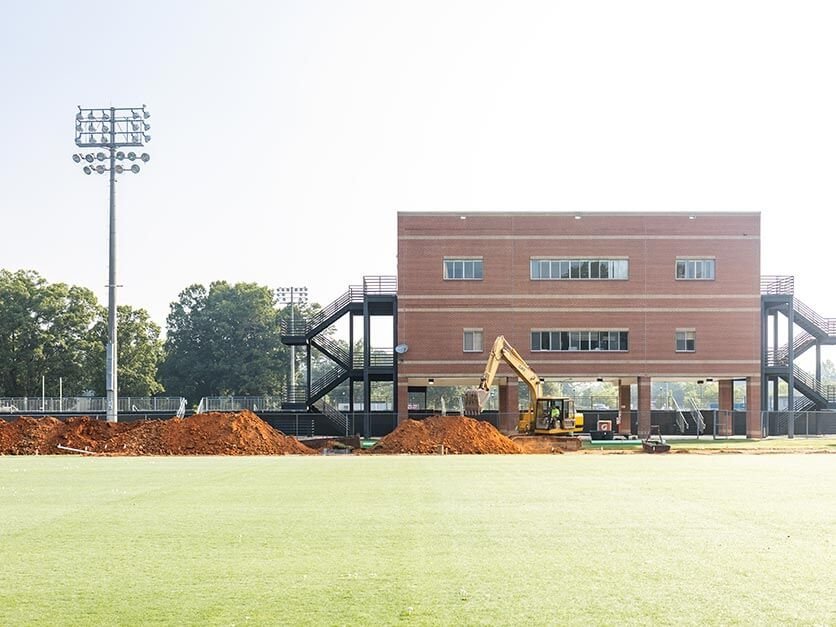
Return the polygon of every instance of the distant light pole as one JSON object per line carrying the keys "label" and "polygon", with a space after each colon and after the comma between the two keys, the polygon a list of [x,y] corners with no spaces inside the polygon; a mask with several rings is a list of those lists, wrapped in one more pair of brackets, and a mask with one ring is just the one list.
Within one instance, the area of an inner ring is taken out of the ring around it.
{"label": "distant light pole", "polygon": [[[140,107],[78,108],[75,130],[75,142],[78,147],[87,149],[104,148],[109,154],[102,152],[75,153],[72,160],[82,165],[85,174],[109,172],[109,265],[108,290],[108,339],[106,351],[106,386],[107,400],[106,417],[108,422],[118,422],[117,369],[116,273],[116,241],[115,196],[116,174],[130,172],[135,174],[140,172],[140,165],[135,163],[126,168],[115,162],[124,160],[148,162],[151,158],[147,153],[137,154],[133,152],[125,153],[116,149],[127,147],[142,147],[152,139],[147,133],[151,127],[146,121],[150,116],[144,105]],[[103,165],[104,160],[109,160],[109,168]],[[98,160],[98,165],[91,165]]]}
{"label": "distant light pole", "polygon": [[[291,318],[290,326],[291,334],[295,333],[295,315],[294,304],[306,304],[308,301],[308,287],[281,287],[277,289],[277,296],[279,304],[289,305]],[[296,383],[295,368],[295,345],[291,344],[291,374],[290,385],[294,387]]]}

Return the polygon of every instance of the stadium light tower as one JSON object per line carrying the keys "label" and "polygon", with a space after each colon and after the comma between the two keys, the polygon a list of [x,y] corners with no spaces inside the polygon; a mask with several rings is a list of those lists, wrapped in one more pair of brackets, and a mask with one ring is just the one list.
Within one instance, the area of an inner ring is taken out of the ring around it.
{"label": "stadium light tower", "polygon": [[[278,303],[290,306],[290,312],[291,320],[290,325],[291,329],[291,333],[295,333],[294,322],[295,324],[294,304],[300,305],[308,303],[308,291],[307,287],[281,287],[277,289]],[[295,345],[291,344],[291,373],[290,386],[295,386],[296,382],[295,369]]]}
{"label": "stadium light tower", "polygon": [[[124,166],[120,163],[126,159],[131,162],[140,161],[146,163],[151,159],[147,153],[124,152],[116,149],[131,147],[141,148],[152,139],[148,133],[150,126],[146,121],[150,116],[144,105],[138,107],[78,108],[75,129],[75,142],[78,147],[92,152],[73,154],[74,163],[82,164],[85,175],[109,173],[109,259],[108,294],[108,339],[106,353],[106,388],[107,400],[106,417],[108,422],[118,422],[117,371],[116,274],[116,240],[115,197],[116,175],[129,172],[136,174],[140,172],[140,166],[137,162]],[[105,161],[109,162],[108,166],[103,165]]]}

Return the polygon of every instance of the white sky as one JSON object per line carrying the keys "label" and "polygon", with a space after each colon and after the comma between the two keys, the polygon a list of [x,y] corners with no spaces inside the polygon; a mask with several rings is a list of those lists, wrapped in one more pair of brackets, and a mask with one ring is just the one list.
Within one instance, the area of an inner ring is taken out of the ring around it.
{"label": "white sky", "polygon": [[38,270],[47,280],[90,286],[106,304],[107,258],[107,177],[84,175],[72,161],[75,106],[149,106],[152,160],[139,176],[123,175],[117,191],[120,302],[146,308],[162,326],[171,301],[188,285],[222,279],[277,286],[308,285],[312,299],[326,304],[365,274],[395,274],[397,210],[762,210],[762,272],[796,275],[797,296],[823,315],[836,317],[836,290],[832,290],[836,159],[836,3],[831,2],[459,1],[139,2],[114,4],[9,0],[0,5],[0,139],[0,209],[3,217],[0,268]]}

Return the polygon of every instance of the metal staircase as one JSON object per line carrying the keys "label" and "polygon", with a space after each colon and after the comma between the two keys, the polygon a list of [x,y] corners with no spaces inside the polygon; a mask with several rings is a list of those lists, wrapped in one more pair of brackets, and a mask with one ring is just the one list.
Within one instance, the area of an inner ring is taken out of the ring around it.
{"label": "metal staircase", "polygon": [[[794,296],[794,278],[790,276],[768,276],[761,278],[762,340],[762,406],[766,409],[768,392],[766,383],[771,379],[774,383],[773,403],[777,406],[777,378],[786,381],[790,387],[789,404],[797,411],[816,409],[836,408],[836,386],[823,384],[820,380],[821,357],[820,348],[824,345],[836,345],[836,318],[825,318]],[[817,374],[813,375],[796,366],[795,359],[815,346],[816,352]],[[787,322],[787,336],[793,339],[782,346],[776,348],[778,331],[778,313],[784,314]],[[773,346],[771,350],[767,348],[768,332],[768,317],[774,315]],[[803,396],[801,406],[794,396],[795,390]],[[795,325],[801,328],[801,332],[796,334]]]}
{"label": "metal staircase", "polygon": [[[371,391],[371,381],[391,381],[397,407],[397,363],[393,349],[396,342],[397,310],[397,278],[392,276],[371,276],[363,278],[363,285],[353,285],[331,303],[307,317],[297,315],[281,322],[281,339],[284,344],[292,346],[305,346],[307,351],[307,386],[304,394],[303,407],[308,410],[330,415],[329,419],[343,424],[338,416],[339,412],[325,402],[325,397],[339,385],[349,381],[349,407],[354,407],[354,382],[363,381],[364,403],[364,433],[368,433]],[[390,316],[393,322],[392,347],[374,348],[370,346],[372,316]],[[347,343],[338,342],[332,336],[333,326],[345,316],[349,316],[348,326],[350,336]],[[314,378],[311,366],[311,352],[313,348],[328,360],[329,365]],[[363,318],[363,340],[354,343],[354,316]]]}

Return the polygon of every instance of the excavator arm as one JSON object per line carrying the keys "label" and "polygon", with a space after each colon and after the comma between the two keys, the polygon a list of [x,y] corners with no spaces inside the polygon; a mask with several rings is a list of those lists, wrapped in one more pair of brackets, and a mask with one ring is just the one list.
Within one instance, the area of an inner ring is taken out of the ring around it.
{"label": "excavator arm", "polygon": [[464,406],[466,415],[474,416],[481,413],[499,367],[503,361],[528,385],[532,407],[537,401],[542,395],[542,385],[539,377],[516,350],[507,341],[504,336],[500,335],[496,339],[490,352],[484,373],[477,388],[465,391]]}

